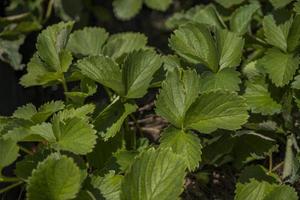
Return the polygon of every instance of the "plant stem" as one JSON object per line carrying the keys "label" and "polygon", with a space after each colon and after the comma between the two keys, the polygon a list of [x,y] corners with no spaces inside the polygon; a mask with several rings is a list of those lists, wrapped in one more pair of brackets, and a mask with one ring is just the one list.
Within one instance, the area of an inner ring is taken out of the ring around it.
{"label": "plant stem", "polygon": [[15,15],[4,17],[2,18],[9,21],[19,20],[26,17],[30,15],[30,12],[26,12],[24,13],[23,13]]}
{"label": "plant stem", "polygon": [[4,188],[0,190],[0,194],[1,194],[10,190],[11,189],[12,189],[22,184],[24,182],[20,181],[16,183],[15,183]]}
{"label": "plant stem", "polygon": [[106,105],[106,109],[105,107],[93,120],[93,124],[100,115],[101,117],[101,114],[107,110],[109,108],[120,99],[120,96],[117,96],[107,107]]}
{"label": "plant stem", "polygon": [[130,130],[128,117],[127,117],[124,122],[125,139],[125,141],[126,141],[128,145],[125,145],[130,149],[136,149],[136,134],[132,131]]}
{"label": "plant stem", "polygon": [[284,163],[284,161],[281,162],[275,166],[272,170],[273,171],[275,171],[281,167]]}
{"label": "plant stem", "polygon": [[20,150],[21,150],[26,153],[30,155],[31,155],[35,154],[33,152],[29,150],[24,147],[23,148],[20,144],[19,146]]}
{"label": "plant stem", "polygon": [[21,179],[16,177],[9,177],[1,176],[0,178],[0,182],[16,182],[21,181]]}
{"label": "plant stem", "polygon": [[61,80],[61,81],[63,88],[66,101],[68,101],[68,98],[65,93],[69,91],[68,88],[64,75],[62,75]]}
{"label": "plant stem", "polygon": [[64,74],[61,79],[62,87],[63,85],[64,92],[68,92],[68,89],[66,81],[64,77]]}
{"label": "plant stem", "polygon": [[52,8],[53,6],[54,0],[49,0],[49,2],[47,8],[47,9],[44,20],[43,21],[44,24],[49,18],[52,12]]}
{"label": "plant stem", "polygon": [[111,92],[108,88],[104,87],[104,89],[108,96],[110,101],[114,100],[113,99],[113,96]]}
{"label": "plant stem", "polygon": [[273,162],[272,153],[269,153],[269,172],[272,172],[273,168]]}

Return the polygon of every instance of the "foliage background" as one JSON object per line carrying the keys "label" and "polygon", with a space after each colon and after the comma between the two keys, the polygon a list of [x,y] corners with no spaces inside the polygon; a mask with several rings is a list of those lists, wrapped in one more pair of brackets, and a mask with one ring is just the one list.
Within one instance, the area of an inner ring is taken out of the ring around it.
{"label": "foliage background", "polygon": [[[187,9],[198,4],[206,4],[210,2],[209,0],[174,0],[168,10],[164,12],[155,11],[144,6],[136,16],[129,20],[121,20],[116,17],[113,11],[112,0],[63,0],[65,3],[64,8],[69,9],[70,17],[77,15],[78,8],[81,12],[81,17],[76,19],[76,23],[73,30],[79,29],[86,26],[99,26],[105,28],[110,34],[129,31],[144,33],[148,38],[148,44],[157,48],[166,53],[171,50],[168,47],[168,40],[171,30],[166,29],[164,24],[167,18],[176,12]],[[0,60],[0,115],[4,116],[8,116],[12,114],[16,108],[27,103],[31,102],[38,107],[45,102],[53,100],[63,99],[63,89],[59,87],[51,87],[43,88],[38,86],[26,88],[19,85],[19,80],[26,72],[26,67],[21,70],[15,70],[7,63]],[[58,23],[62,20],[58,13],[52,10],[51,14],[42,26],[41,30],[36,30],[27,34],[24,42],[20,47],[19,51],[22,56],[22,64],[28,63],[33,54],[36,50],[35,45],[37,36],[42,29],[52,24]],[[0,17],[3,18],[14,15],[17,15],[24,12],[23,10],[16,10],[12,13],[7,11],[9,5],[23,1],[26,4],[39,4],[40,9],[46,10],[49,4],[49,0],[0,0]],[[19,188],[16,188],[5,194],[5,199],[18,199],[20,193]],[[101,92],[96,98],[99,100],[105,99],[105,92]],[[74,6],[73,2],[78,2],[81,4],[80,8]],[[6,171],[13,171],[12,167],[8,167]],[[0,22],[0,27],[5,25]],[[2,183],[0,183],[1,188]]]}
{"label": "foliage background", "polygon": [[[25,11],[42,18],[41,29],[64,19],[75,19],[76,22],[74,30],[89,26],[97,26],[105,28],[110,34],[128,31],[144,33],[148,38],[148,44],[155,47],[164,54],[172,52],[168,46],[168,39],[171,33],[165,26],[166,19],[176,12],[188,9],[195,5],[210,3],[212,1],[182,0],[174,0],[171,6],[164,12],[155,11],[144,6],[140,12],[133,18],[127,21],[123,21],[116,18],[113,9],[111,0],[53,0],[29,0],[24,4],[33,5],[39,5],[33,10]],[[63,90],[60,86],[56,86],[44,88],[40,87],[35,87],[25,88],[19,85],[19,80],[21,76],[25,74],[25,70],[15,70],[6,63],[0,61],[0,115],[10,115],[17,107],[25,104],[31,101],[37,107],[47,101],[54,100],[63,99]],[[205,186],[189,184],[192,186],[187,189],[183,195],[189,199],[189,195],[199,196],[197,188],[201,187],[207,193],[226,199],[231,199],[233,195],[238,171],[229,165],[215,168],[213,174],[214,179],[210,180],[206,180],[205,172],[198,174],[188,174],[187,181],[196,179],[208,184]],[[20,48],[20,52],[23,56],[22,63],[26,64],[32,56],[35,51],[35,45],[37,36],[40,31],[36,30],[27,34],[24,43]],[[2,18],[4,18],[22,13],[25,10],[19,9],[9,11],[8,6],[14,3],[19,4],[22,0],[12,0],[10,1],[1,1],[0,12]],[[99,86],[97,94],[91,98],[98,103],[107,98],[103,88]],[[47,9],[49,9],[49,3],[54,2],[64,1],[64,6],[51,10],[47,15]],[[139,101],[142,106],[150,100],[154,99],[155,92],[151,92]],[[6,198],[16,199],[19,191],[13,190],[7,194]],[[282,159],[284,152],[283,148],[279,150],[283,155],[277,154],[280,158],[274,158],[274,164]],[[268,165],[267,161],[262,161],[264,165]],[[4,24],[0,21],[0,26],[6,26]],[[294,186],[299,190],[297,182]],[[43,11],[40,17],[39,10]],[[260,2],[264,4],[265,0]],[[5,170],[11,170],[10,168]]]}
{"label": "foliage background", "polygon": [[[150,9],[144,6],[137,16],[129,20],[125,21],[119,20],[114,14],[111,0],[84,0],[82,6],[82,11],[84,15],[76,24],[75,29],[78,29],[84,26],[99,26],[104,28],[111,34],[119,32],[131,31],[144,33],[148,38],[150,46],[158,47],[160,50],[165,52],[170,51],[168,48],[168,38],[171,32],[172,31],[166,29],[164,25],[165,20],[175,12],[186,9],[198,4],[205,4],[209,2],[209,0],[175,0],[166,12],[161,12]],[[6,63],[0,61],[0,89],[1,93],[0,104],[0,115],[10,115],[18,106],[23,105],[29,102],[33,102],[35,105],[39,105],[43,102],[45,102],[50,99],[59,99],[63,93],[60,89],[52,88],[43,89],[39,87],[24,88],[19,85],[19,78],[23,75],[25,71],[16,71]],[[39,31],[35,31],[28,34],[23,45],[21,45],[20,51],[23,56],[22,63],[27,63],[35,51],[35,47],[34,47]],[[5,8],[11,3],[9,0],[0,1],[0,17],[6,17],[9,13],[5,12]],[[50,17],[43,26],[45,27],[51,24],[55,24],[61,20],[54,11],[53,11]],[[41,6],[46,10],[47,7],[48,0],[34,0],[43,2]],[[66,7],[71,9],[73,0],[66,0]],[[35,2],[33,0],[26,2]],[[57,92],[50,91],[54,89]]]}

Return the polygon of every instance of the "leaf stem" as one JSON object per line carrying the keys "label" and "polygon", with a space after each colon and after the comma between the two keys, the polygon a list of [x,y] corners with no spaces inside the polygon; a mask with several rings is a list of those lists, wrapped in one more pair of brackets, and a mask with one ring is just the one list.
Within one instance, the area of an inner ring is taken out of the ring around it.
{"label": "leaf stem", "polygon": [[10,190],[11,189],[12,189],[22,184],[24,182],[20,181],[18,182],[17,182],[4,188],[0,190],[0,194],[1,194]]}
{"label": "leaf stem", "polygon": [[69,90],[68,89],[67,83],[63,74],[61,78],[61,83],[63,87],[65,98],[67,102],[69,99],[66,95],[65,92],[66,94]]}
{"label": "leaf stem", "polygon": [[101,116],[102,113],[106,111],[106,109],[108,109],[109,108],[120,99],[120,96],[118,96],[113,100],[112,101],[108,106],[105,107],[107,108],[105,108],[93,119],[93,123],[96,121],[99,116]]}
{"label": "leaf stem", "polygon": [[0,176],[0,182],[17,182],[21,181],[21,179],[17,177],[10,177]]}
{"label": "leaf stem", "polygon": [[271,151],[269,154],[269,172],[272,172],[273,170],[273,156]]}
{"label": "leaf stem", "polygon": [[124,122],[125,139],[125,140],[128,145],[125,145],[130,149],[136,149],[136,136],[135,132],[134,132],[130,130],[128,117],[127,117]]}
{"label": "leaf stem", "polygon": [[63,85],[64,92],[68,92],[68,89],[66,81],[64,77],[64,74],[61,79],[62,87]]}
{"label": "leaf stem", "polygon": [[275,171],[281,167],[284,163],[284,161],[281,162],[275,166],[272,170],[273,171]]}
{"label": "leaf stem", "polygon": [[2,18],[9,21],[12,21],[19,20],[26,17],[30,15],[30,12],[27,12],[23,13],[15,15],[4,17]]}
{"label": "leaf stem", "polygon": [[108,96],[110,101],[114,100],[113,99],[113,97],[112,93],[108,88],[104,87],[104,89]]}
{"label": "leaf stem", "polygon": [[33,152],[29,150],[24,147],[23,148],[20,144],[19,146],[20,150],[30,155],[31,155],[35,154]]}
{"label": "leaf stem", "polygon": [[45,23],[49,18],[52,12],[52,8],[54,3],[54,0],[49,0],[49,2],[47,8],[46,15],[45,13],[45,18],[43,19],[43,23]]}
{"label": "leaf stem", "polygon": [[131,119],[133,120],[134,124],[139,131],[140,131],[140,127],[141,128],[138,121],[137,121],[136,117],[132,114],[130,114]]}

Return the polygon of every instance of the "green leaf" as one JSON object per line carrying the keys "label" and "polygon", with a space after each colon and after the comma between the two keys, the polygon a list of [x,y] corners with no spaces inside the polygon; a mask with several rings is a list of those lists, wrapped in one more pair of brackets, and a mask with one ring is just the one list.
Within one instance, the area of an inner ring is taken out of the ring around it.
{"label": "green leaf", "polygon": [[91,166],[95,168],[101,172],[105,172],[107,169],[109,165],[114,158],[114,153],[118,151],[117,150],[122,148],[123,140],[123,136],[120,132],[120,134],[117,134],[114,138],[110,138],[106,141],[99,137],[96,145],[92,152],[87,155],[88,162]]}
{"label": "green leaf", "polygon": [[118,168],[123,172],[127,172],[130,168],[132,164],[135,159],[139,154],[139,152],[134,150],[129,151],[124,149],[121,149],[114,153],[114,158],[116,159],[116,163],[120,166]]}
{"label": "green leaf", "polygon": [[240,89],[239,85],[241,81],[239,77],[240,75],[241,74],[233,69],[224,69],[215,73],[208,72],[202,74],[202,78],[200,81],[200,92],[203,93],[218,91],[218,90],[225,91],[232,91],[232,92],[241,90]]}
{"label": "green leaf", "polygon": [[184,179],[185,175],[185,162],[181,158],[181,157],[173,153],[171,149],[163,149],[155,150],[152,148],[143,153],[133,164],[129,173],[126,174],[122,183],[121,192],[121,196],[123,200],[128,200],[139,199],[144,200],[157,199],[172,200],[177,199],[183,190]]}
{"label": "green leaf", "polygon": [[[6,38],[11,38],[11,39],[24,36],[25,35],[35,31],[39,31],[42,27],[42,25],[37,18],[32,15],[34,13],[30,13],[30,15],[21,15],[21,18],[9,18],[15,14],[16,14],[17,10],[11,9],[5,9],[7,13],[10,16],[2,17],[1,18],[1,25],[2,27],[0,33],[1,37]],[[24,4],[20,6],[24,8]],[[24,2],[18,2],[22,4]]]}
{"label": "green leaf", "polygon": [[28,103],[30,104],[27,104],[17,108],[17,110],[15,110],[12,116],[16,118],[22,119],[31,120],[31,119],[37,112],[36,108],[32,103]]}
{"label": "green leaf", "polygon": [[238,183],[237,186],[235,193],[236,193],[235,200],[283,200],[287,199],[292,200],[297,200],[298,198],[297,194],[294,188],[291,187],[287,185],[281,185],[271,184],[267,182],[263,181],[260,182],[254,179],[251,179],[249,183],[244,184]]}
{"label": "green leaf", "polygon": [[37,167],[38,163],[42,161],[49,155],[49,151],[41,150],[39,151],[38,151],[32,155],[26,155],[23,160],[20,161],[16,163],[16,167],[15,172],[16,176],[25,180],[29,177],[31,176],[33,170]]}
{"label": "green leaf", "polygon": [[233,152],[233,159],[234,157],[233,163],[236,168],[240,168],[244,166],[246,164],[253,161],[265,159],[270,153],[277,151],[276,143],[273,139],[266,136],[262,134],[257,133],[253,131],[242,130],[236,133],[238,134],[233,137],[235,141]]}
{"label": "green leaf", "polygon": [[243,6],[242,6],[235,10],[231,17],[230,22],[230,29],[234,32],[240,35],[242,35],[246,33],[247,32],[252,19],[252,17],[254,14],[260,7],[258,3],[254,3]]}
{"label": "green leaf", "polygon": [[179,27],[179,26],[187,23],[194,22],[205,24],[219,28],[224,28],[224,24],[219,14],[214,5],[210,4],[208,5],[203,7],[202,5],[193,7],[185,12],[179,12],[175,13],[175,14],[167,19],[166,24],[167,28],[172,29]]}
{"label": "green leaf", "polygon": [[172,4],[172,0],[144,0],[145,4],[150,8],[151,8],[155,10],[164,11],[166,11],[171,4]]}
{"label": "green leaf", "polygon": [[296,75],[298,76],[295,76],[294,81],[292,83],[292,88],[297,89],[299,90],[300,88],[300,75]]}
{"label": "green leaf", "polygon": [[162,83],[162,87],[155,103],[156,107],[156,113],[166,119],[172,124],[180,129],[182,127],[186,112],[198,96],[200,83],[200,78],[195,71],[189,70],[184,70],[180,71],[174,69],[174,71],[170,71],[167,75],[166,80]]}
{"label": "green leaf", "polygon": [[235,33],[229,31],[224,29],[225,30],[217,30],[216,34],[217,46],[219,53],[220,57],[219,64],[219,68],[220,70],[226,68],[235,67],[239,65],[241,61],[242,54],[244,45],[244,39]]}
{"label": "green leaf", "polygon": [[[62,20],[67,21],[75,20],[76,21],[80,21],[79,23],[82,23],[83,20],[82,19],[83,18],[87,17],[84,8],[84,3],[80,0],[55,0],[53,4],[53,8],[55,12],[55,16],[58,17]],[[81,22],[80,19],[82,20]]]}
{"label": "green leaf", "polygon": [[263,27],[264,33],[266,40],[269,44],[279,48],[280,49],[285,52],[286,52],[287,48],[287,41],[291,25],[291,21],[289,20],[287,21],[283,24],[277,25],[272,15],[267,15],[269,16],[264,17],[263,22]]}
{"label": "green leaf", "polygon": [[36,169],[32,172],[32,176],[28,179],[27,192],[27,199],[34,200],[67,200],[75,198],[80,189],[81,181],[81,175],[80,170],[77,166],[72,159],[65,156],[61,156],[58,154],[52,154],[43,161],[39,163]]}
{"label": "green leaf", "polygon": [[298,198],[298,197],[297,193],[293,187],[286,185],[275,186],[271,193],[268,194],[265,198],[265,200],[287,200],[285,199],[293,200],[297,200]]}
{"label": "green leaf", "polygon": [[178,29],[174,31],[174,33],[169,40],[169,46],[179,55],[184,58],[188,61],[194,64],[199,64],[199,63],[203,64],[207,67],[214,72],[218,71],[219,66],[218,65],[218,57],[217,48],[215,44],[214,45],[214,40],[209,30],[205,25],[201,24],[193,24],[189,23],[182,26]]}
{"label": "green leaf", "polygon": [[21,36],[17,39],[13,40],[6,40],[0,39],[0,60],[10,64],[15,70],[19,70],[23,69],[24,65],[20,62],[22,62],[22,56],[19,52],[19,49],[22,44],[23,44],[25,36]]}
{"label": "green leaf", "polygon": [[107,33],[105,29],[96,27],[86,27],[85,29],[79,30],[76,31],[71,34],[69,40],[67,44],[67,49],[76,54],[78,54],[86,56],[91,56],[100,55],[102,52],[102,47],[108,38],[109,34]]}
{"label": "green leaf", "polygon": [[114,12],[117,17],[118,18],[122,20],[128,20],[132,18],[136,15],[137,15],[140,10],[141,10],[143,2],[142,0],[114,0],[113,3],[113,8]]}
{"label": "green leaf", "polygon": [[73,26],[74,22],[68,22],[66,23],[62,22],[57,24],[50,26],[46,29],[42,31],[39,35],[37,39],[37,45],[36,43],[37,51],[39,56],[47,65],[49,67],[55,71],[60,72],[65,72],[67,71],[69,66],[65,64],[65,59],[69,59],[64,49],[67,43],[68,36]]}
{"label": "green leaf", "polygon": [[143,97],[146,93],[154,74],[160,67],[162,63],[160,57],[156,53],[149,50],[145,50],[141,51],[136,51],[129,54],[126,59],[123,65],[123,78],[125,86],[125,98],[139,98]]}
{"label": "green leaf", "polygon": [[96,196],[95,198],[96,195],[90,191],[88,190],[80,190],[80,191],[75,199],[71,199],[74,200],[96,200]]}
{"label": "green leaf", "polygon": [[270,0],[271,3],[275,9],[282,8],[284,7],[293,1],[294,0]]}
{"label": "green leaf", "polygon": [[92,151],[96,143],[97,135],[96,137],[96,132],[91,124],[89,124],[84,120],[76,117],[67,119],[64,121],[59,121],[59,118],[54,117],[53,122],[53,131],[56,138],[57,142],[53,144],[53,147],[62,150],[70,151],[76,154],[84,155]]}
{"label": "green leaf", "polygon": [[300,25],[299,27],[300,21],[300,15],[296,15],[293,20],[293,22],[290,29],[288,37],[288,51],[291,52],[295,51],[299,46],[300,44]]}
{"label": "green leaf", "polygon": [[242,183],[246,183],[253,179],[253,178],[258,181],[265,181],[271,183],[278,183],[278,180],[280,180],[280,178],[278,175],[268,171],[268,170],[261,165],[251,165],[246,167],[245,167],[243,171],[241,173],[239,177],[238,182]]}
{"label": "green leaf", "polygon": [[136,50],[144,49],[146,46],[147,42],[147,38],[144,34],[138,33],[126,32],[128,33],[123,33],[115,34],[110,37],[107,42],[103,48],[103,53],[106,55],[115,59],[119,58],[125,54],[127,54]]}
{"label": "green leaf", "polygon": [[289,83],[293,78],[294,74],[295,74],[299,64],[299,58],[295,57],[291,54],[287,54],[283,53],[279,50],[275,49],[269,49],[266,53],[266,55],[259,61],[260,63],[264,68],[268,74],[271,80],[277,87],[281,87]]}
{"label": "green leaf", "polygon": [[204,7],[200,7],[200,5],[198,10],[198,7],[192,8],[186,12],[187,17],[190,18],[191,18],[192,21],[205,24],[212,26],[214,26],[221,29],[222,28],[224,28],[224,23],[217,10],[213,4],[208,4],[208,5]]}
{"label": "green leaf", "polygon": [[48,68],[44,62],[40,59],[37,53],[35,53],[28,64],[27,65],[27,74],[23,75],[20,80],[20,84],[26,87],[34,86],[39,85],[44,85],[52,83],[57,83],[57,81],[61,78],[61,74],[52,70],[53,69]]}
{"label": "green leaf", "polygon": [[21,79],[21,84],[26,87],[38,85],[46,85],[57,84],[58,81],[61,81],[64,72],[67,72],[72,62],[73,58],[71,52],[65,49],[69,34],[73,26],[74,22],[70,22],[64,23],[62,22],[57,24],[50,26],[39,34],[36,45],[37,51],[32,58],[28,64],[27,73]]}
{"label": "green leaf", "polygon": [[44,122],[45,123],[43,123],[30,127],[30,134],[37,135],[38,135],[45,139],[46,141],[51,142],[56,142],[56,138],[53,131],[52,125],[53,124]]}
{"label": "green leaf", "polygon": [[276,142],[272,139],[262,134],[257,133],[252,131],[242,130],[238,131],[234,134],[227,133],[223,131],[218,131],[218,135],[208,141],[206,145],[203,149],[203,158],[204,164],[207,164],[217,166],[221,166],[224,164],[229,162],[232,163],[235,168],[240,169],[250,162],[258,160],[266,159],[266,157],[277,150],[276,146]]}
{"label": "green leaf", "polygon": [[52,102],[48,102],[39,107],[38,112],[34,115],[32,116],[32,120],[36,123],[40,123],[45,121],[53,114],[63,109],[64,109],[65,106],[63,101],[50,101]]}
{"label": "green leaf", "polygon": [[103,177],[93,177],[92,180],[92,184],[95,188],[99,189],[103,197],[107,200],[118,200],[122,199],[120,197],[121,184],[123,179],[123,176],[121,175],[116,175],[114,171],[108,171],[110,172]]}
{"label": "green leaf", "polygon": [[244,96],[248,105],[253,113],[260,113],[264,115],[272,115],[280,112],[281,110],[281,105],[274,100],[269,93],[267,85],[264,83],[257,83],[247,82],[246,86],[246,90]]}
{"label": "green leaf", "polygon": [[254,60],[254,61],[247,63],[242,70],[243,74],[249,79],[247,80],[256,81],[257,79],[260,80],[261,78],[265,78],[266,73],[263,68],[264,67],[260,66],[258,60]]}
{"label": "green leaf", "polygon": [[34,105],[30,103],[23,106],[17,108],[17,109],[13,114],[12,116],[19,119],[31,120],[36,123],[40,123],[45,121],[53,114],[58,111],[62,110],[65,106],[63,101],[52,101],[44,104],[37,110],[35,106]]}
{"label": "green leaf", "polygon": [[181,11],[183,12],[177,12],[175,13],[166,20],[165,23],[166,28],[170,29],[171,30],[172,30],[179,27],[180,26],[184,24],[188,23],[192,21],[191,16],[190,16],[185,12]]}
{"label": "green leaf", "polygon": [[300,14],[300,1],[298,0],[298,1],[294,3],[294,11],[298,14]]}
{"label": "green leaf", "polygon": [[103,85],[112,89],[116,92],[121,95],[124,94],[124,87],[122,81],[122,72],[118,64],[108,57],[101,55],[97,55],[99,56],[94,56],[85,58],[80,60],[77,62],[77,66],[80,70],[80,72],[89,78]]}
{"label": "green leaf", "polygon": [[232,152],[234,147],[235,141],[230,134],[220,134],[211,139],[208,140],[206,145],[203,147],[202,154],[202,158],[203,162],[201,163],[216,166],[218,167],[223,165],[225,163],[232,160],[231,153]]}
{"label": "green leaf", "polygon": [[272,189],[272,185],[266,182],[259,182],[254,179],[252,179],[249,183],[245,184],[242,184],[238,183],[236,189],[235,194],[236,192],[235,200],[264,200],[266,196],[266,194],[270,192]]}
{"label": "green leaf", "polygon": [[241,128],[241,124],[242,125],[247,122],[248,116],[247,110],[247,106],[245,102],[245,99],[241,97],[234,93],[213,92],[201,95],[192,105],[189,109],[186,114],[185,127],[197,130],[204,133],[210,133],[218,129],[236,130]]}
{"label": "green leaf", "polygon": [[178,57],[175,55],[169,55],[165,56],[162,56],[163,62],[163,67],[165,70],[166,71],[173,71],[175,69],[180,68],[180,64],[181,65],[179,57]]}
{"label": "green leaf", "polygon": [[191,133],[187,133],[181,130],[172,127],[168,127],[162,134],[162,136],[160,139],[160,147],[163,148],[168,148],[170,147],[173,151],[175,153],[179,155],[185,160],[187,168],[191,171],[195,170],[199,165],[199,163],[201,160],[202,150],[201,152],[202,146],[200,140],[197,136]]}
{"label": "green leaf", "polygon": [[3,168],[11,164],[16,160],[18,156],[19,148],[16,143],[16,142],[12,140],[8,140],[0,139],[0,180],[1,178],[1,172]]}
{"label": "green leaf", "polygon": [[59,117],[61,121],[62,120],[63,120],[71,118],[79,118],[83,120],[88,122],[89,121],[89,117],[88,115],[93,113],[95,109],[95,105],[93,104],[86,104],[82,106],[81,107],[65,109],[64,110],[59,112],[57,117]]}
{"label": "green leaf", "polygon": [[65,92],[65,95],[72,100],[73,104],[78,105],[83,105],[87,97],[94,95],[97,91],[97,85],[93,80],[86,78],[82,78],[80,84],[80,88],[77,88],[72,91],[68,92]]}
{"label": "green leaf", "polygon": [[94,124],[96,129],[103,137],[105,141],[112,137],[113,137],[119,132],[124,121],[127,117],[129,115],[134,112],[137,108],[138,107],[134,104],[127,103],[123,104],[120,100],[116,99],[116,100],[106,107],[95,119],[95,120]]}
{"label": "green leaf", "polygon": [[215,1],[224,7],[227,8],[229,8],[235,5],[238,5],[244,2],[246,0],[229,0],[231,1],[227,0],[217,0]]}
{"label": "green leaf", "polygon": [[[28,129],[29,128],[19,127],[15,127],[10,130],[9,130],[4,134],[3,134],[2,138],[6,140],[12,140],[16,142],[19,142],[24,141],[22,142],[29,141],[34,141],[39,142],[43,140],[43,138],[39,136],[33,135],[32,134]],[[29,125],[27,124],[26,124],[25,127]]]}

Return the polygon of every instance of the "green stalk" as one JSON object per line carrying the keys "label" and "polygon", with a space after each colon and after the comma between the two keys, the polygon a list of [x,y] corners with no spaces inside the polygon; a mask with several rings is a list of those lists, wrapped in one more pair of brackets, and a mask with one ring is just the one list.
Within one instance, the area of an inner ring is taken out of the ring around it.
{"label": "green stalk", "polygon": [[281,162],[275,166],[272,170],[273,171],[275,171],[281,167],[284,163],[283,161]]}
{"label": "green stalk", "polygon": [[19,146],[20,150],[30,155],[31,155],[35,154],[33,152],[29,150],[24,147],[23,148],[20,144]]}
{"label": "green stalk", "polygon": [[10,190],[22,184],[24,182],[21,181],[16,183],[15,183],[4,188],[0,190],[0,194],[1,194]]}
{"label": "green stalk", "polygon": [[61,82],[61,83],[63,87],[65,98],[67,102],[69,100],[65,93],[69,91],[68,88],[67,83],[63,74],[62,73]]}
{"label": "green stalk", "polygon": [[271,151],[269,154],[269,172],[270,174],[273,170],[273,156]]}
{"label": "green stalk", "polygon": [[17,182],[21,181],[21,179],[17,177],[10,177],[0,176],[0,182]]}
{"label": "green stalk", "polygon": [[119,96],[117,97],[107,106],[106,107],[106,108],[101,111],[93,120],[93,124],[97,118],[104,112],[107,111],[105,110],[109,108],[120,99],[120,96]]}
{"label": "green stalk", "polygon": [[52,12],[54,1],[55,0],[49,0],[48,4],[47,9],[44,20],[43,21],[44,24],[50,17]]}
{"label": "green stalk", "polygon": [[124,131],[125,131],[124,135],[126,143],[127,148],[132,149],[136,149],[136,134],[130,130],[129,124],[128,121],[128,117],[127,117],[124,122]]}
{"label": "green stalk", "polygon": [[68,89],[66,81],[64,75],[62,75],[61,81],[64,91],[64,92],[68,92]]}

